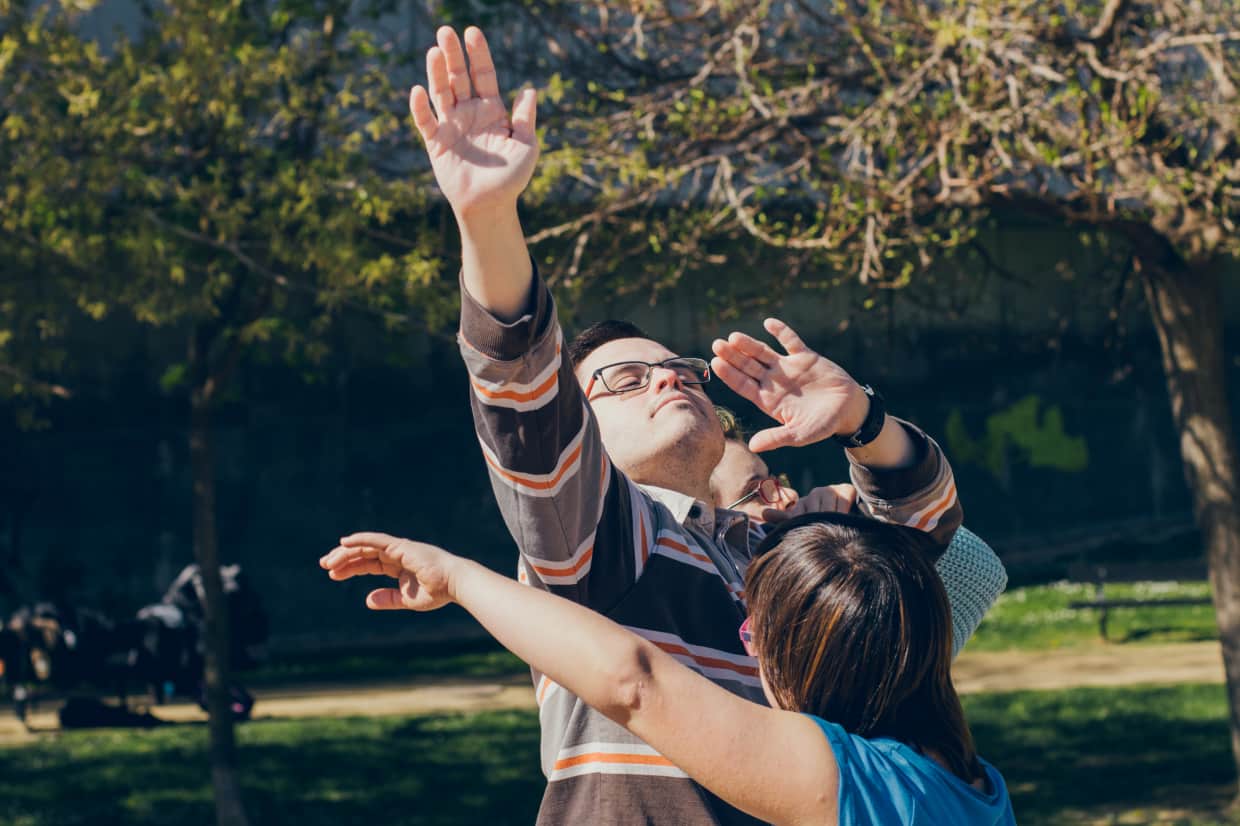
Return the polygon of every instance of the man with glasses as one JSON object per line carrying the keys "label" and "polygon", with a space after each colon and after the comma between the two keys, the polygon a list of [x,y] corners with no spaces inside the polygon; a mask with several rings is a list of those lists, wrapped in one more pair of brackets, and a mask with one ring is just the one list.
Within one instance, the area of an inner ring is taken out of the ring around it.
{"label": "man with glasses", "polygon": [[[491,55],[479,29],[465,31],[469,62],[455,31],[444,26],[428,56],[429,91],[415,86],[410,99],[413,118],[426,146],[438,184],[455,212],[462,242],[460,347],[472,381],[471,407],[498,504],[519,549],[518,579],[599,610],[740,696],[764,702],[756,663],[742,648],[735,631],[745,617],[742,575],[750,558],[745,515],[711,506],[710,476],[724,449],[724,436],[703,386],[714,373],[781,423],[757,436],[756,450],[810,443],[837,435],[847,443],[864,509],[876,517],[919,526],[943,546],[961,520],[951,471],[936,445],[917,430],[885,415],[880,400],[833,363],[805,347],[793,331],[773,319],[766,325],[785,353],[739,333],[715,344],[713,362],[681,357],[624,321],[593,325],[565,348],[551,295],[534,270],[517,214],[517,199],[531,177],[538,151],[533,90],[520,92],[510,116],[501,98]],[[537,820],[541,824],[727,824],[755,822],[699,787],[665,758],[571,694],[535,672],[542,736],[541,759],[549,782]]]}

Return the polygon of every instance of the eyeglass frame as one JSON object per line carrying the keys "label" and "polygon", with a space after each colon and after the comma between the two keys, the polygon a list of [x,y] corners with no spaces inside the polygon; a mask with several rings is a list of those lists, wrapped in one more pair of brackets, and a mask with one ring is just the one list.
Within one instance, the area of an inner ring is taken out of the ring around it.
{"label": "eyeglass frame", "polygon": [[751,623],[752,616],[747,616],[739,628],[738,633],[743,648],[748,656],[756,657],[755,649],[753,647],[753,639]]}
{"label": "eyeglass frame", "polygon": [[[726,509],[731,510],[748,501],[756,496],[760,498],[765,505],[777,505],[783,498],[782,492],[785,487],[790,487],[790,485],[785,485],[777,475],[773,475],[760,480],[757,486],[751,491],[736,501],[726,507]],[[767,482],[774,482],[776,489],[775,498],[769,498],[761,492],[761,488]]]}
{"label": "eyeglass frame", "polygon": [[[707,360],[695,357],[688,357],[677,356],[658,362],[654,363],[638,360],[625,360],[602,366],[593,371],[585,389],[585,396],[589,400],[591,391],[596,381],[602,383],[607,395],[618,395],[643,389],[649,386],[653,371],[657,367],[666,367],[671,362],[683,361],[700,363],[703,368],[704,379],[700,381],[686,381],[679,379],[680,383],[686,385],[702,385],[710,382],[711,376],[710,366]],[[603,371],[625,364],[642,364],[647,368],[643,382],[636,386],[617,390],[611,389],[602,377]]]}

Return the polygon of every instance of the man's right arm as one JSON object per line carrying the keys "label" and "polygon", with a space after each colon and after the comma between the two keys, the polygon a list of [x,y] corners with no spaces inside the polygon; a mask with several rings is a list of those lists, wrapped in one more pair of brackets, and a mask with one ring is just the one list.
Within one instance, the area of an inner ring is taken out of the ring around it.
{"label": "man's right arm", "polygon": [[608,459],[595,421],[566,356],[552,298],[544,283],[534,276],[526,310],[513,321],[503,322],[463,290],[460,339],[461,351],[470,374],[472,409],[478,435],[500,511],[522,554],[519,579],[606,612],[640,575],[655,538],[650,507],[645,497]]}
{"label": "man's right arm", "polygon": [[501,512],[522,554],[520,578],[597,609],[607,610],[640,574],[652,537],[650,508],[643,495],[608,460],[591,413],[566,357],[551,295],[534,271],[517,214],[517,200],[531,177],[538,153],[535,94],[526,88],[518,96],[510,116],[500,96],[493,61],[481,31],[472,27],[464,32],[469,61],[454,30],[443,26],[427,56],[428,89],[413,88],[409,105],[441,190],[452,207],[462,238],[462,305],[460,343],[471,381],[471,401],[477,432]]}

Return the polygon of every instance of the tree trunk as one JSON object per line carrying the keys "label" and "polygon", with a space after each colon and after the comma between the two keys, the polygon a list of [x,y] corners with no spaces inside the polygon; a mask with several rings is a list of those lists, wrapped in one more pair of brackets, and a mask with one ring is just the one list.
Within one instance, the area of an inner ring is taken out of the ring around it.
{"label": "tree trunk", "polygon": [[1221,280],[1217,266],[1170,266],[1166,260],[1152,262],[1146,258],[1140,262],[1145,292],[1160,342],[1174,421],[1180,435],[1180,449],[1197,521],[1206,545],[1210,580],[1222,648],[1229,705],[1233,755],[1240,775],[1240,498],[1237,487],[1238,458],[1225,385]]}
{"label": "tree trunk", "polygon": [[205,639],[205,688],[209,719],[209,760],[215,799],[218,826],[248,826],[237,776],[234,728],[229,691],[230,652],[228,619],[221,577],[216,533],[214,460],[211,433],[211,394],[196,381],[191,394],[191,424],[189,442],[193,480],[193,539],[195,558],[201,570],[204,591]]}

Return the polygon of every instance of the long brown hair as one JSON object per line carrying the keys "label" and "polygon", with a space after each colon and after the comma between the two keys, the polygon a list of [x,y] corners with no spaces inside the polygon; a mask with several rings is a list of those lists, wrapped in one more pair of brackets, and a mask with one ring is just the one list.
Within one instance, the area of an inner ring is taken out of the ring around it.
{"label": "long brown hair", "polygon": [[764,539],[747,574],[746,589],[754,643],[766,682],[779,707],[810,713],[842,726],[846,731],[866,738],[887,737],[936,754],[954,773],[969,783],[983,774],[961,705],[950,679],[951,639],[950,609],[942,583],[912,530],[850,514],[811,514],[784,522]]}

